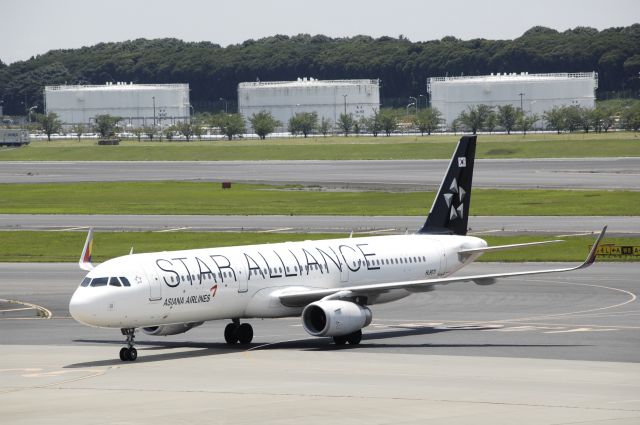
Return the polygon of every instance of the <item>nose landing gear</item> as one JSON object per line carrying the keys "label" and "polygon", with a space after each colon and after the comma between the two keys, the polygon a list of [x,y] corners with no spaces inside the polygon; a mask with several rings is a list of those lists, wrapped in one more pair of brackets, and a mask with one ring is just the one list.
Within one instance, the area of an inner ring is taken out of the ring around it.
{"label": "nose landing gear", "polygon": [[121,348],[119,355],[121,361],[135,361],[137,358],[137,350],[134,348],[135,328],[122,328],[121,333],[126,336],[126,341],[127,347]]}
{"label": "nose landing gear", "polygon": [[239,319],[233,319],[233,322],[228,324],[225,328],[224,334],[225,340],[227,344],[232,345],[238,343],[246,345],[252,342],[253,336],[253,331],[252,326],[248,323],[240,323]]}

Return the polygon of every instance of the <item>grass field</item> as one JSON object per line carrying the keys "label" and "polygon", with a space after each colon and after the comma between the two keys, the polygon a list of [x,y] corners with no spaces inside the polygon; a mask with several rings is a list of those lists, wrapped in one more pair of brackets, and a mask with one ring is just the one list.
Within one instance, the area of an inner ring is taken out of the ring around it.
{"label": "grass field", "polygon": [[[291,187],[278,187],[262,185],[234,185],[232,189],[222,190],[219,183],[193,182],[110,182],[102,183],[10,184],[0,184],[0,214],[128,214],[265,215],[425,215],[432,204],[434,192],[329,192]],[[516,190],[474,189],[471,215],[640,215],[640,192],[610,191]]]}
{"label": "grass field", "polygon": [[[314,240],[343,237],[347,234],[309,234],[241,233],[198,233],[184,232],[162,233],[137,232],[133,233],[113,232],[95,233],[94,248],[94,262],[98,263],[117,256],[126,255],[133,245],[135,252],[149,252],[263,243],[272,243],[288,241]],[[80,232],[46,232],[8,231],[0,233],[0,262],[77,262],[87,234]],[[486,254],[481,257],[481,261],[509,261],[513,262],[534,261],[583,261],[595,237],[573,237],[562,243]],[[484,238],[492,245],[497,245],[546,240],[542,237],[525,236],[507,237],[491,236]],[[614,243],[620,245],[640,245],[640,238],[605,238],[604,243]],[[631,261],[627,259],[606,258],[605,261]]]}
{"label": "grass field", "polygon": [[[118,161],[141,160],[191,160],[195,161],[212,160],[334,160],[431,159],[450,159],[455,141],[461,136],[445,135],[428,136],[326,137],[269,139],[265,141],[254,140],[174,142],[123,141],[120,146],[97,146],[96,140],[83,140],[35,141],[23,148],[13,149],[0,148],[0,161],[31,160],[35,161],[82,160],[111,160]],[[640,156],[640,138],[637,133],[625,132],[602,134],[530,134],[526,136],[518,135],[479,135],[477,158],[548,158]]]}

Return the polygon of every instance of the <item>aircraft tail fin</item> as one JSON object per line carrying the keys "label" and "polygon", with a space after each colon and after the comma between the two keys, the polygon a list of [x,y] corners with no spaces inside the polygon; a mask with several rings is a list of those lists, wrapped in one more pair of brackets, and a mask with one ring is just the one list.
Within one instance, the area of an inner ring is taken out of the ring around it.
{"label": "aircraft tail fin", "polygon": [[426,221],[418,231],[419,234],[446,234],[467,235],[468,216],[470,207],[472,183],[476,146],[476,135],[473,136],[463,136],[460,140],[455,151],[444,179],[439,189]]}
{"label": "aircraft tail fin", "polygon": [[82,253],[79,260],[79,267],[83,270],[90,271],[94,267],[91,262],[92,258],[93,233],[93,228],[90,228],[84,246]]}

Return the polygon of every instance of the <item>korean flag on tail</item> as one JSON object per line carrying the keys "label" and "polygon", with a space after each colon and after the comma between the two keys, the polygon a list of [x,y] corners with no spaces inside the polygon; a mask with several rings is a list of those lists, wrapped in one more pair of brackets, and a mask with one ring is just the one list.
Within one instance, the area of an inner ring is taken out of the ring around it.
{"label": "korean flag on tail", "polygon": [[458,157],[458,164],[459,168],[465,168],[466,166],[466,157]]}

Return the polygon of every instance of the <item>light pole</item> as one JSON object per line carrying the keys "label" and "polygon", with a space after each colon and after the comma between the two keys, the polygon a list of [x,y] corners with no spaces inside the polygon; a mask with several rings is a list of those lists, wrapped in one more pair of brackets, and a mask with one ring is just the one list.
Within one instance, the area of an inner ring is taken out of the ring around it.
{"label": "light pole", "polygon": [[156,124],[156,109],[155,100],[155,96],[152,96],[153,108],[153,126],[155,130]]}
{"label": "light pole", "polygon": [[344,99],[344,114],[347,115],[347,103],[346,101],[348,94],[344,94],[342,95]]}
{"label": "light pole", "polygon": [[415,97],[411,97],[410,95],[409,99],[414,101],[413,103],[415,104],[416,108],[416,115],[417,115],[419,107],[418,103],[418,99]]}
{"label": "light pole", "polygon": [[519,92],[520,99],[520,103],[521,107],[520,108],[523,113],[524,113],[523,106],[523,97],[525,94],[521,92],[520,94]]}
{"label": "light pole", "polygon": [[33,105],[35,106],[30,107],[28,113],[28,120],[30,124],[32,121],[31,117],[34,110],[37,109],[37,105]]}
{"label": "light pole", "polygon": [[226,99],[221,97],[220,96],[219,100],[224,102],[225,104],[225,113],[228,114],[228,103]]}
{"label": "light pole", "polygon": [[408,117],[409,113],[409,109],[411,106],[415,106],[416,104],[412,102],[412,103],[407,104],[406,109],[406,114]]}
{"label": "light pole", "polygon": [[425,98],[425,110],[428,106],[427,104],[428,102],[428,97],[426,95],[420,94],[419,95],[420,98],[423,97]]}
{"label": "light pole", "polygon": [[190,103],[189,105],[191,113],[191,114],[190,121],[194,115],[195,117],[195,112],[194,108]]}

